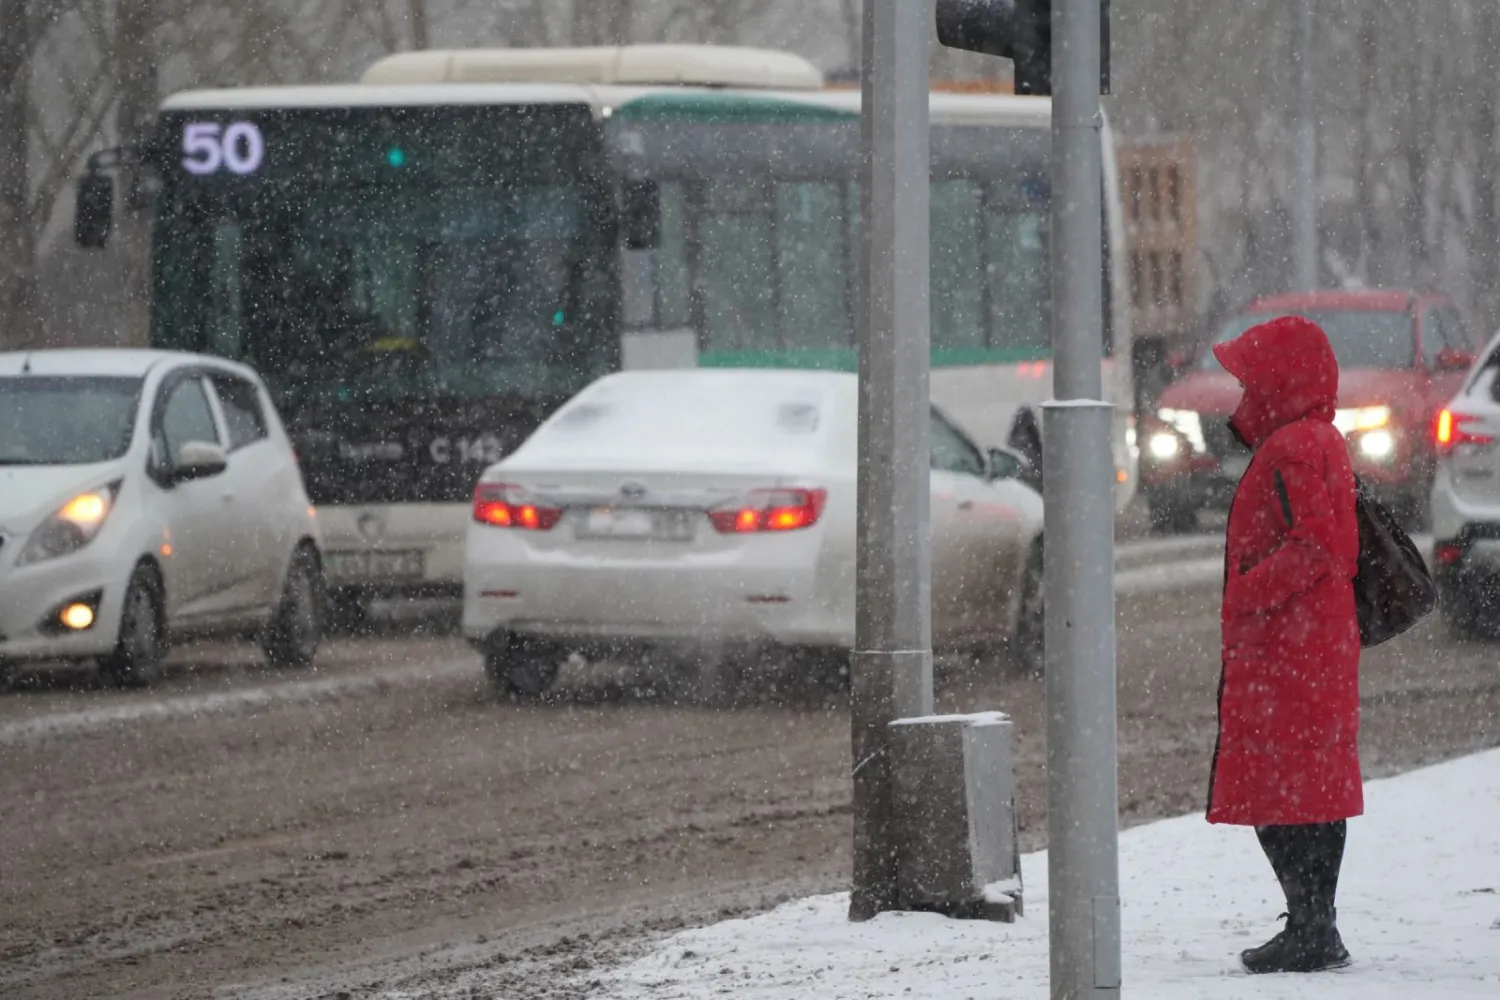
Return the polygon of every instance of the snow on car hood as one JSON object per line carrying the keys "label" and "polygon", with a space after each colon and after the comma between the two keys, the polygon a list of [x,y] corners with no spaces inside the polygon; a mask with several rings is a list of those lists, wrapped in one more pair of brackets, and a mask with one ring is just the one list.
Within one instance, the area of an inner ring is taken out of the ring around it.
{"label": "snow on car hood", "polygon": [[116,462],[84,465],[0,466],[0,532],[13,535],[27,532],[76,494],[106,484],[119,469]]}

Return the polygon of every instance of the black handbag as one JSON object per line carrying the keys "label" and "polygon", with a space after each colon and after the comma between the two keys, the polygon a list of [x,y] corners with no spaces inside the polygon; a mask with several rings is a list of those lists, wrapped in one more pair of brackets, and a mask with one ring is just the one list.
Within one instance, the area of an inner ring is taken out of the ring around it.
{"label": "black handbag", "polygon": [[1411,628],[1435,609],[1438,599],[1438,591],[1430,571],[1417,546],[1396,517],[1376,499],[1365,484],[1356,477],[1356,516],[1359,530],[1360,550],[1353,586],[1362,648],[1369,648],[1381,644]]}

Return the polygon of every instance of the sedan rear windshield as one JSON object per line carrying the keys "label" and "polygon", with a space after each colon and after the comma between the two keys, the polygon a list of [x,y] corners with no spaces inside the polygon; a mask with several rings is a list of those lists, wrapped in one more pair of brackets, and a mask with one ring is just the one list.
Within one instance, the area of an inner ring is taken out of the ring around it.
{"label": "sedan rear windshield", "polygon": [[122,456],[129,446],[142,386],[141,378],[118,377],[26,376],[0,376],[0,465],[65,465],[98,463]]}
{"label": "sedan rear windshield", "polygon": [[[1411,315],[1403,312],[1366,310],[1298,312],[1325,330],[1341,369],[1371,368],[1376,369],[1409,369],[1415,365],[1414,324]],[[1232,317],[1221,329],[1213,343],[1223,343],[1233,340],[1253,326],[1285,314],[1264,313]],[[1198,364],[1205,371],[1223,370],[1210,349],[1204,353]]]}
{"label": "sedan rear windshield", "polygon": [[726,379],[713,378],[702,380],[680,380],[670,384],[617,385],[601,386],[566,407],[532,438],[537,448],[629,460],[679,460],[686,466],[732,458],[771,457],[819,442],[825,419],[823,390],[806,387],[769,386],[762,382],[738,384]]}

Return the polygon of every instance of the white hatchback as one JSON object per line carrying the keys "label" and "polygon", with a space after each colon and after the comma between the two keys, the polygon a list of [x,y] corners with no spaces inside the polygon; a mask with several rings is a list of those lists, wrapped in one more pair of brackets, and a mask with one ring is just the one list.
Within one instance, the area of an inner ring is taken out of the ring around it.
{"label": "white hatchback", "polygon": [[[848,373],[767,370],[693,369],[623,372],[603,377],[571,399],[510,456],[486,470],[476,488],[467,539],[463,628],[482,651],[491,680],[500,690],[536,697],[553,684],[560,663],[573,653],[609,655],[637,648],[777,647],[836,654],[853,646],[855,618],[857,379]],[[1040,667],[1042,498],[1019,479],[1023,460],[1000,450],[987,454],[935,409],[931,417],[932,624],[935,642],[945,646],[998,641],[1012,643],[1028,670]]]}
{"label": "white hatchback", "polygon": [[1500,333],[1488,344],[1466,378],[1460,391],[1438,416],[1434,430],[1438,461],[1431,498],[1435,575],[1440,591],[1440,609],[1445,619],[1458,634],[1472,638],[1500,639]]}
{"label": "white hatchback", "polygon": [[158,677],[169,640],[208,634],[255,635],[273,664],[301,666],[312,662],[320,640],[324,599],[316,521],[284,429],[260,378],[245,366],[196,355],[141,350],[54,350],[0,353],[0,673],[23,661],[96,658],[107,675],[122,685],[146,685]]}

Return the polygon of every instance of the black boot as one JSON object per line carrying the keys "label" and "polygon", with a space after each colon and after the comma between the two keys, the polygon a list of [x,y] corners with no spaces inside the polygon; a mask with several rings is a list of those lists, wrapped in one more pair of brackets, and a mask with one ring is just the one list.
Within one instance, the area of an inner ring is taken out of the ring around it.
{"label": "black boot", "polygon": [[1320,911],[1298,907],[1296,911],[1286,916],[1287,923],[1284,929],[1264,945],[1241,952],[1241,962],[1249,974],[1291,973],[1309,973],[1347,967],[1351,960],[1336,926],[1336,911],[1330,908]]}
{"label": "black boot", "polygon": [[1281,914],[1288,924],[1264,945],[1243,951],[1240,957],[1245,970],[1251,974],[1264,974],[1291,971],[1301,947],[1297,927],[1290,914]]}
{"label": "black boot", "polygon": [[1314,972],[1347,967],[1351,960],[1336,925],[1337,910],[1330,906],[1316,908],[1310,912],[1301,932],[1301,950],[1297,967],[1287,971]]}

